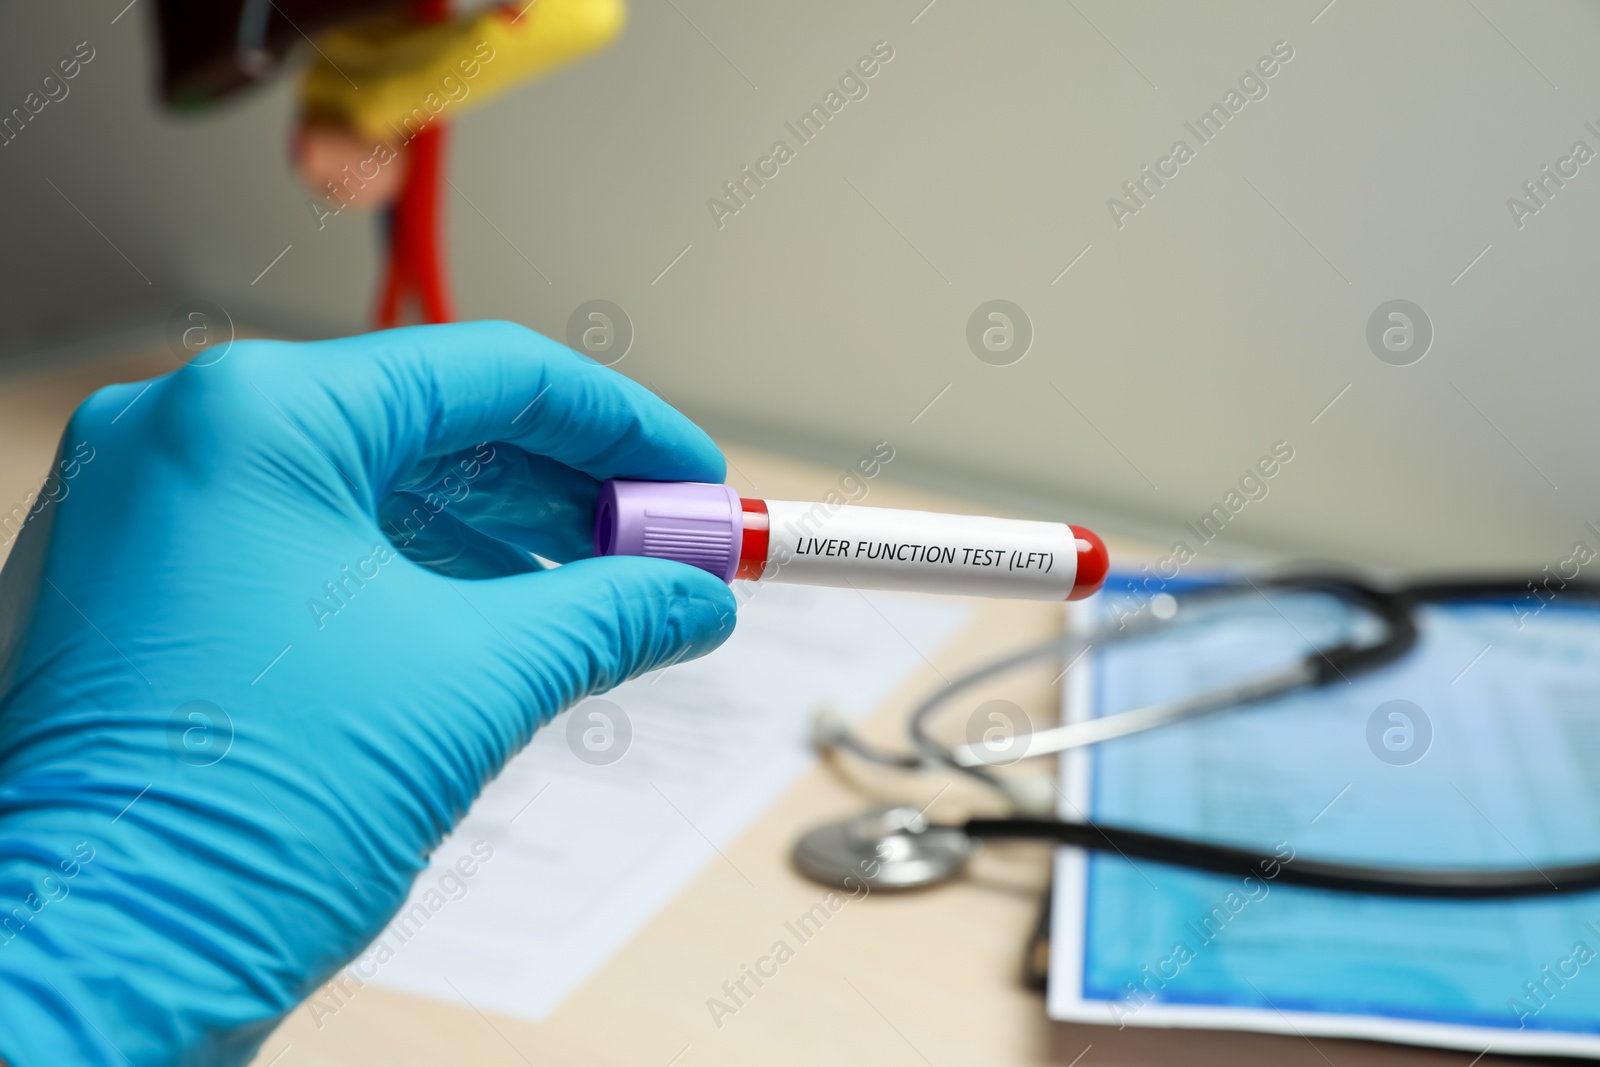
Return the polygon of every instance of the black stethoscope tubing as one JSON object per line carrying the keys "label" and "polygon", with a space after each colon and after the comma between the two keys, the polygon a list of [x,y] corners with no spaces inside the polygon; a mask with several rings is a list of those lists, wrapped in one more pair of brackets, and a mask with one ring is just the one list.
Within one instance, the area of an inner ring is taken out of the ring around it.
{"label": "black stethoscope tubing", "polygon": [[[976,839],[1034,839],[1209,872],[1260,878],[1321,889],[1396,897],[1472,900],[1535,897],[1600,889],[1600,861],[1539,869],[1396,867],[1365,865],[1263,853],[1240,847],[1094,822],[1023,816],[971,819],[955,828]],[[1344,643],[1306,656],[1303,687],[1315,688],[1393,663],[1414,649],[1419,637],[1414,615],[1419,605],[1528,595],[1534,584],[1525,579],[1429,580],[1387,591],[1342,575],[1302,574],[1197,587],[1181,594],[1179,600],[1212,599],[1266,590],[1328,593],[1360,606],[1384,623],[1384,637],[1368,644]],[[1066,637],[1027,649],[964,676],[922,703],[912,714],[909,729],[918,756],[891,757],[901,766],[921,768],[935,762],[997,786],[999,778],[985,767],[962,766],[927,731],[933,715],[958,693],[1000,675],[1082,644],[1081,638]],[[1573,579],[1548,594],[1600,601],[1600,582]],[[864,747],[851,740],[845,745],[860,753]],[[1284,695],[1283,689],[1260,697]]]}

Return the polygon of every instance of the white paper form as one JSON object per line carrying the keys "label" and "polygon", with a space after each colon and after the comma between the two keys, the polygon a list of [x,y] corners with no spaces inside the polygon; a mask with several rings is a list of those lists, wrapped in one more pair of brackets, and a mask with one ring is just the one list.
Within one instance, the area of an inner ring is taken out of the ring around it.
{"label": "white paper form", "polygon": [[[712,656],[654,672],[564,714],[542,730],[483,795],[416,884],[411,900],[379,941],[393,951],[381,964],[373,950],[355,964],[358,977],[382,985],[537,1021],[544,1018],[709,863],[728,863],[718,852],[786,789],[815,759],[808,741],[812,714],[826,702],[853,718],[871,710],[931,661],[972,617],[972,605],[959,599],[790,586],[760,587],[740,612],[735,634]],[[626,748],[614,763],[585,763],[569,744],[569,719],[580,717],[575,749],[585,751],[584,730],[602,758]],[[450,877],[453,863],[468,857],[472,877]],[[625,743],[614,708],[625,713],[633,736]]]}
{"label": "white paper form", "polygon": [[[1600,612],[1573,604],[1519,619],[1507,603],[1423,608],[1421,646],[1391,667],[1340,684],[1073,754],[1063,764],[1067,815],[1084,812],[1106,822],[1272,850],[1279,841],[1301,856],[1409,866],[1497,866],[1535,872],[1600,855]],[[1594,892],[1511,901],[1447,902],[1337,894],[1062,849],[1057,860],[1049,1007],[1052,1018],[1114,1025],[1220,1028],[1379,1039],[1493,1052],[1600,1056],[1600,895]],[[1087,659],[1063,699],[1066,717],[1079,720],[1234,678],[1305,654],[1307,639],[1327,647],[1335,630],[1314,605],[1275,595],[1273,605],[1256,598],[1231,621]]]}

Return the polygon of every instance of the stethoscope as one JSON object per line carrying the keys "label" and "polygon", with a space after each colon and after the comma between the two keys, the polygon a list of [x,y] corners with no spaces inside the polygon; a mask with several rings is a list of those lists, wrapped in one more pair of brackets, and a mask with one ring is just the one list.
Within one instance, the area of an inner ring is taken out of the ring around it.
{"label": "stethoscope", "polygon": [[[1337,891],[1405,897],[1482,899],[1537,896],[1600,889],[1600,861],[1531,871],[1507,868],[1401,868],[1330,862],[1302,856],[1285,865],[1270,853],[1093,822],[1047,817],[1050,803],[992,769],[996,762],[979,743],[949,749],[929,735],[930,723],[956,696],[1019,668],[1155,634],[1202,605],[1273,592],[1327,594],[1357,609],[1377,624],[1373,638],[1347,640],[1251,678],[1177,699],[1022,735],[1006,748],[1004,762],[1050,755],[1344,681],[1395,662],[1413,650],[1420,638],[1415,617],[1419,605],[1524,596],[1533,585],[1527,580],[1478,579],[1425,582],[1390,590],[1344,575],[1310,573],[1223,581],[1151,597],[1139,611],[1085,633],[1070,633],[1015,652],[961,676],[920,703],[909,717],[908,732],[914,753],[892,753],[865,742],[838,720],[822,720],[814,741],[821,750],[847,751],[872,763],[909,771],[955,770],[1001,792],[1022,813],[1007,817],[970,819],[959,825],[933,825],[916,807],[882,807],[807,831],[797,842],[792,856],[799,872],[821,883],[849,888],[911,889],[959,877],[983,840],[1032,839],[1223,874],[1248,875],[1271,869],[1281,882]],[[1559,591],[1559,597],[1600,601],[1600,582],[1570,580]]]}

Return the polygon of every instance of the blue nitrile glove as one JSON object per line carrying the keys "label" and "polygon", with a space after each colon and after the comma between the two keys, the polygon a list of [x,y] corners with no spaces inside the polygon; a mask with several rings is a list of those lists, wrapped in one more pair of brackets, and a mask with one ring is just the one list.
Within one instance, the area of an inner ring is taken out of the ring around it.
{"label": "blue nitrile glove", "polygon": [[[598,480],[613,476],[721,481],[725,464],[711,441],[684,417],[629,380],[515,324],[420,327],[316,344],[239,342],[219,362],[97,392],[72,417],[44,496],[0,577],[0,1051],[12,1067],[65,1064],[235,1064],[245,1062],[280,1018],[378,934],[443,836],[536,728],[573,702],[666,662],[712,650],[732,631],[735,601],[717,578],[683,564],[639,558],[586,559]],[[540,573],[534,555],[571,564]]]}

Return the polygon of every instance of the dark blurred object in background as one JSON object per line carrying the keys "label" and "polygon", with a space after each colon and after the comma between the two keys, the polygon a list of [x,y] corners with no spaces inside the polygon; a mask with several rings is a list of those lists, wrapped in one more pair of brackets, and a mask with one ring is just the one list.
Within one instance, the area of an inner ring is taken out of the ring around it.
{"label": "dark blurred object in background", "polygon": [[160,76],[162,98],[170,106],[182,109],[200,108],[263,80],[275,72],[292,48],[317,32],[348,21],[406,6],[407,0],[167,0],[158,0],[157,11],[161,63]]}

